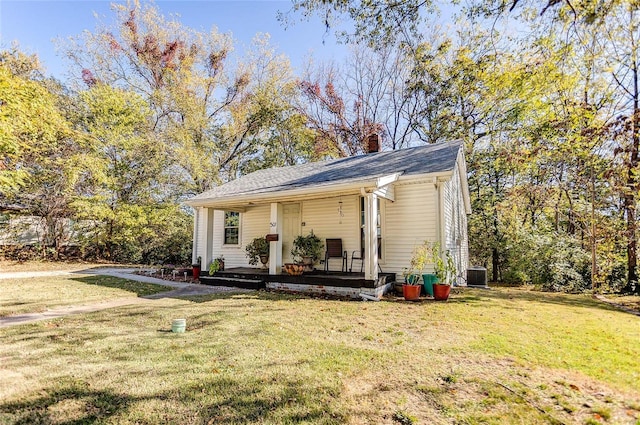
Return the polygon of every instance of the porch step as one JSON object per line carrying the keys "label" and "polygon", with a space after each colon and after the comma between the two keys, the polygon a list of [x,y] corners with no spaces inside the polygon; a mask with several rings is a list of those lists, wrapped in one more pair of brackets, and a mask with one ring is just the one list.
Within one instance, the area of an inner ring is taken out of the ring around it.
{"label": "porch step", "polygon": [[206,285],[215,286],[236,287],[246,289],[262,289],[266,287],[264,280],[246,279],[234,277],[220,277],[216,276],[214,277],[201,277],[200,280],[201,283]]}

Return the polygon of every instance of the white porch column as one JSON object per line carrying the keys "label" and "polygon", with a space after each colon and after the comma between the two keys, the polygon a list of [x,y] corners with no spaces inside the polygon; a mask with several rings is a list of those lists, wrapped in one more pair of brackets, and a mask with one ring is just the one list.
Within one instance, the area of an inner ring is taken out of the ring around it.
{"label": "white porch column", "polygon": [[198,238],[199,226],[199,217],[200,207],[194,207],[194,220],[192,246],[192,264],[195,264],[199,255],[199,248],[197,242]]}
{"label": "white porch column", "polygon": [[269,275],[275,275],[281,273],[282,263],[282,250],[283,228],[283,208],[281,203],[271,203],[270,218],[270,234],[278,234],[278,240],[269,243]]}
{"label": "white porch column", "polygon": [[201,208],[199,215],[204,214],[204,226],[198,230],[203,236],[202,239],[205,245],[200,248],[202,259],[202,269],[206,271],[213,260],[213,244],[214,222],[214,209],[210,208]]}
{"label": "white porch column", "polygon": [[445,234],[446,226],[445,218],[444,199],[444,186],[445,182],[440,180],[436,180],[437,214],[437,226],[436,234],[437,240],[440,245],[441,252],[448,249],[446,245],[446,232]]}
{"label": "white porch column", "polygon": [[377,202],[378,196],[373,193],[368,193],[365,197],[364,238],[365,247],[364,251],[365,279],[374,280],[378,280],[378,253],[377,220],[378,213]]}

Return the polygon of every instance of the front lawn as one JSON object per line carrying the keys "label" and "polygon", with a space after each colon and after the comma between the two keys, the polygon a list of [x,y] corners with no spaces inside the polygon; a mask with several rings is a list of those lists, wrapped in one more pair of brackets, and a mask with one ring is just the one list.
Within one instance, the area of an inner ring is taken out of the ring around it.
{"label": "front lawn", "polygon": [[119,267],[120,265],[108,263],[94,263],[75,261],[70,261],[66,262],[62,261],[34,261],[36,260],[26,261],[0,260],[0,272],[32,272],[55,271],[59,271],[63,270],[68,271],[78,271],[102,267]]}
{"label": "front lawn", "polygon": [[[486,290],[464,290],[445,303],[352,302],[332,301],[262,292],[244,294],[195,297],[189,300],[167,299],[79,316],[0,329],[0,423],[157,423],[266,424],[311,423],[316,424],[501,423],[637,423],[640,413],[640,319],[585,296],[549,294],[513,289]],[[169,332],[173,318],[187,318],[187,332],[179,335]]]}
{"label": "front lawn", "polygon": [[0,279],[0,317],[19,314],[40,312],[50,309],[73,305],[84,305],[121,298],[136,296],[143,296],[171,290],[171,287],[144,283],[114,277],[93,275],[89,276],[80,274],[76,276],[43,277],[15,279]]}

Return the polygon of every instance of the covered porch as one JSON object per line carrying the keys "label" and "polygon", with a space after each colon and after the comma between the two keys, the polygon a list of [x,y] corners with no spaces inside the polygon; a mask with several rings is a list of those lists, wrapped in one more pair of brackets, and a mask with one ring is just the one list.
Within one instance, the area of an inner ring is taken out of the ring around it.
{"label": "covered porch", "polygon": [[377,279],[367,279],[364,273],[352,272],[324,271],[316,270],[295,276],[284,273],[271,274],[268,269],[238,267],[216,272],[213,276],[201,276],[201,283],[209,285],[237,287],[255,289],[262,289],[266,288],[273,289],[315,293],[330,293],[336,295],[350,296],[357,299],[362,293],[371,296],[378,297],[382,295],[389,285],[392,285],[396,278],[395,273],[378,273]]}
{"label": "covered porch", "polygon": [[[236,214],[235,234],[237,247],[243,247],[255,237],[265,236],[269,244],[269,269],[259,273],[277,277],[277,281],[282,282],[284,263],[296,261],[290,255],[293,241],[296,236],[313,233],[323,240],[327,249],[326,239],[341,238],[344,243],[343,250],[348,253],[350,264],[356,259],[361,265],[361,274],[341,273],[344,278],[375,282],[380,279],[381,213],[381,201],[394,202],[394,186],[400,175],[397,173],[383,177],[363,181],[295,190],[289,190],[285,192],[207,200],[195,208],[194,241],[200,240],[194,252],[194,263],[199,256],[205,259],[204,268],[218,255],[224,255],[232,267],[241,267],[247,262],[242,253],[224,239],[226,230],[222,215]],[[366,283],[372,287],[377,287],[372,283]]]}

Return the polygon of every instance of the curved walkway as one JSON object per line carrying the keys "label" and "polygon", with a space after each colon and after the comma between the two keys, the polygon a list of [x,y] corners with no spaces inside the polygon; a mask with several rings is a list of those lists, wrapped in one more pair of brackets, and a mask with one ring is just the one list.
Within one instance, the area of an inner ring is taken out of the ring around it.
{"label": "curved walkway", "polygon": [[637,316],[640,317],[640,311],[637,311],[620,304],[618,304],[602,295],[598,294],[594,294],[594,298],[600,301],[608,304],[616,308],[626,312]]}
{"label": "curved walkway", "polygon": [[79,306],[68,306],[37,313],[30,313],[0,318],[0,328],[49,319],[53,319],[70,315],[93,312],[127,305],[148,303],[155,299],[168,298],[176,298],[199,295],[234,292],[251,292],[252,290],[237,288],[186,283],[171,281],[135,274],[138,269],[128,268],[96,268],[91,269],[68,271],[16,272],[6,272],[0,273],[0,279],[14,279],[55,276],[69,276],[77,274],[110,276],[147,283],[173,287],[173,290],[142,297],[131,297]]}

